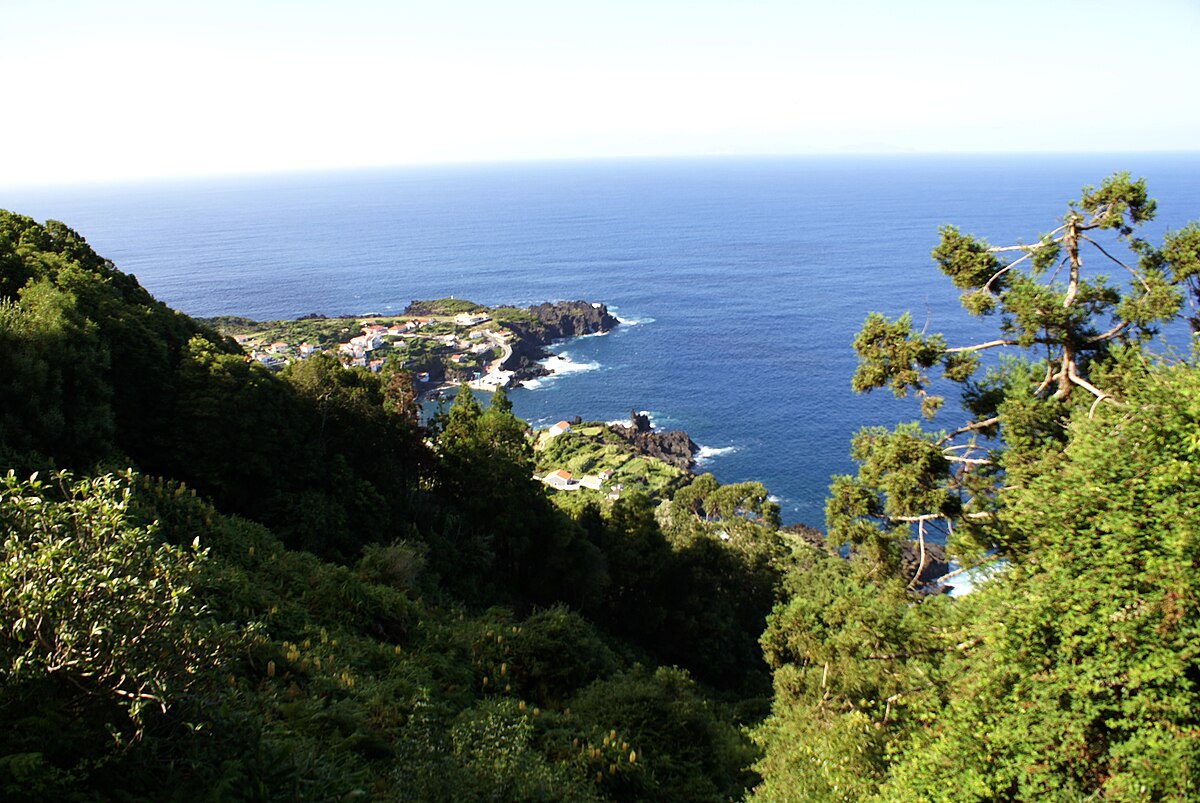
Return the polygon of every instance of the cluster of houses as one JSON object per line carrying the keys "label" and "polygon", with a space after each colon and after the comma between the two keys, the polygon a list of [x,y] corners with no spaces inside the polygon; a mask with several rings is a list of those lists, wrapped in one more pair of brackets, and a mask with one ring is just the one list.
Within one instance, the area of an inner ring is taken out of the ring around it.
{"label": "cluster of houses", "polygon": [[[412,337],[421,328],[431,323],[430,319],[412,319],[405,322],[384,325],[368,320],[360,321],[361,333],[338,345],[337,354],[344,365],[364,367],[374,372],[380,372],[385,361],[375,354],[385,347],[390,339]],[[266,345],[255,345],[256,338],[252,335],[239,335],[235,338],[240,344],[253,346],[249,358],[271,369],[281,368],[292,358],[305,359],[322,348],[307,342],[301,343],[294,352],[288,342],[280,341]],[[450,348],[459,349],[448,358],[451,363],[461,364],[468,359],[468,354],[479,355],[487,353],[494,348],[493,338],[505,341],[510,334],[503,330],[497,333],[475,329],[464,340],[453,334],[435,335],[430,338]],[[476,326],[490,320],[490,315],[464,312],[455,317],[455,324],[464,327]],[[429,373],[423,372],[417,376],[418,382],[430,382]]]}
{"label": "cluster of houses", "polygon": [[[608,468],[595,474],[586,474],[578,479],[574,478],[571,472],[561,468],[548,473],[540,479],[545,484],[557,490],[568,491],[574,491],[583,488],[595,490],[601,490],[604,484],[612,478],[614,472]],[[613,488],[610,496],[614,498],[619,495],[619,488]]]}
{"label": "cluster of houses", "polygon": [[[613,478],[614,472],[610,469],[604,469],[595,474],[586,474],[577,479],[568,471],[564,469],[558,469],[549,472],[543,477],[534,477],[550,487],[562,491],[576,491],[584,488],[598,491]],[[564,420],[556,423],[548,429],[546,437],[552,438],[571,430],[571,424]],[[613,485],[607,498],[614,499],[618,498],[622,489],[620,485]]]}

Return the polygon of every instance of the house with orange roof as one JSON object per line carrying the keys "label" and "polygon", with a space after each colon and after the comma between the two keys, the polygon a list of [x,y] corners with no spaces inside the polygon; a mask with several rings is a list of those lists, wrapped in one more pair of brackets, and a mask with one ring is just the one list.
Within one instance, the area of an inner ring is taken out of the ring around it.
{"label": "house with orange roof", "polygon": [[544,483],[558,490],[574,490],[578,488],[578,484],[573,481],[571,473],[563,469],[559,469],[551,472],[541,479]]}

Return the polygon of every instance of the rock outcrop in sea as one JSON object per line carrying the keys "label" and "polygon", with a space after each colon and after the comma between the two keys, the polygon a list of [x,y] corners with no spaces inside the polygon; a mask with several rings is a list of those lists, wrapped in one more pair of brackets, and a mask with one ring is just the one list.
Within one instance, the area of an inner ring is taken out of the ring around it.
{"label": "rock outcrop in sea", "polygon": [[654,458],[685,471],[691,471],[695,454],[699,452],[699,446],[691,440],[687,433],[682,431],[657,431],[652,428],[648,416],[631,410],[631,422],[629,426],[610,426],[612,432],[627,443],[635,452],[643,456]]}

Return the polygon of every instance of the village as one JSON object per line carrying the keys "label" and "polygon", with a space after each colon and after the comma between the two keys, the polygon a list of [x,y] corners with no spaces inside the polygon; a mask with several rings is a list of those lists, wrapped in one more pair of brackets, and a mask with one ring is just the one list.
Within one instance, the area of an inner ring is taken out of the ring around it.
{"label": "village", "polygon": [[[257,331],[231,333],[232,337],[247,350],[247,360],[255,361],[272,370],[280,370],[291,361],[308,359],[315,354],[332,351],[345,367],[360,367],[376,373],[380,372],[389,356],[394,356],[403,368],[412,372],[418,392],[427,393],[463,382],[478,390],[490,391],[513,384],[514,372],[501,367],[512,357],[514,333],[500,325],[486,312],[473,311],[441,316],[388,318],[381,316],[354,318],[326,318],[259,324]],[[307,337],[287,339],[287,331]]]}

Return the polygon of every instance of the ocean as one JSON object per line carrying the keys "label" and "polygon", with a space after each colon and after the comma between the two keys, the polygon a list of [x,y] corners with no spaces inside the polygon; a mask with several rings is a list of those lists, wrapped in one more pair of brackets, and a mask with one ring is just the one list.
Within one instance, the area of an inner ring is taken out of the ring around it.
{"label": "ocean", "polygon": [[[686,430],[701,447],[700,465],[723,482],[761,480],[779,501],[785,521],[822,525],[824,494],[832,474],[853,472],[848,441],[859,427],[917,419],[916,402],[881,393],[854,395],[848,387],[855,363],[851,342],[868,311],[911,312],[918,325],[945,332],[952,345],[991,337],[993,322],[970,319],[959,307],[956,293],[928,257],[941,225],[951,223],[1000,245],[1029,240],[1050,229],[1083,184],[1096,184],[1117,169],[1145,177],[1159,204],[1159,218],[1144,230],[1153,239],[1200,216],[1200,153],[1027,156],[800,157],[598,161],[405,168],[78,187],[0,188],[0,208],[65,222],[163,301],[193,316],[233,314],[266,320],[308,314],[399,313],[410,300],[453,295],[491,305],[574,299],[605,302],[625,323],[611,333],[564,342],[551,362],[556,374],[511,392],[515,412],[539,427],[563,418],[623,420],[632,409],[649,411],[657,428]],[[952,430],[957,410],[951,403],[934,423]],[[1187,332],[1178,326],[1170,337],[1185,345]]]}

